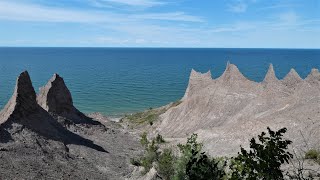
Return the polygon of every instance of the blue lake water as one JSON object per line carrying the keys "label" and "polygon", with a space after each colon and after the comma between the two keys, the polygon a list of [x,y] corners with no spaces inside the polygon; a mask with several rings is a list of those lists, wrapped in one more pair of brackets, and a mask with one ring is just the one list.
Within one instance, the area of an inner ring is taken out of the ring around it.
{"label": "blue lake water", "polygon": [[34,88],[38,91],[39,87],[45,85],[54,73],[61,74],[72,93],[75,106],[84,112],[101,112],[107,115],[116,116],[143,110],[152,107],[158,107],[177,100],[182,97],[187,86],[189,74],[192,68],[198,71],[205,72],[211,70],[214,78],[220,76],[224,71],[227,61],[237,65],[241,72],[250,79],[256,81],[262,81],[268,68],[269,63],[273,63],[277,77],[281,79],[289,72],[290,68],[295,68],[302,78],[306,77],[312,68],[320,68],[320,50],[304,49],[198,49],[176,48],[169,49],[165,48],[8,48],[2,47],[0,51],[0,106],[3,107],[11,96],[13,91],[16,77],[24,70],[28,70],[33,82]]}

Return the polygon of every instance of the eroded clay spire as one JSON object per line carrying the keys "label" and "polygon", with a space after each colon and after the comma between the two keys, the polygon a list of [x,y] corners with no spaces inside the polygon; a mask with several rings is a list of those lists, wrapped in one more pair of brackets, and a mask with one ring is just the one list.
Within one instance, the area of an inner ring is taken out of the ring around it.
{"label": "eroded clay spire", "polygon": [[311,84],[320,84],[320,73],[318,69],[313,68],[310,73],[306,78],[305,80]]}
{"label": "eroded clay spire", "polygon": [[289,87],[293,87],[299,83],[303,81],[303,80],[296,71],[292,68],[289,72],[284,78],[282,81],[285,85]]}
{"label": "eroded clay spire", "polygon": [[275,74],[275,73],[272,63],[271,65],[270,63],[269,68],[265,77],[263,81],[263,82],[268,83],[273,83],[279,81]]}
{"label": "eroded clay spire", "polygon": [[21,118],[26,117],[30,114],[33,113],[38,106],[36,100],[36,94],[32,85],[32,83],[29,75],[27,71],[23,71],[17,78],[14,92],[12,96],[4,108],[0,113],[0,122],[4,122],[10,118],[18,119]]}
{"label": "eroded clay spire", "polygon": [[208,72],[204,73],[197,72],[193,69],[192,68],[190,75],[187,89],[186,90],[184,97],[183,96],[182,100],[189,96],[190,96],[195,92],[193,91],[197,90],[197,89],[210,84],[212,81],[212,77],[211,72],[209,69]]}
{"label": "eroded clay spire", "polygon": [[58,74],[54,74],[53,76],[48,82],[45,86],[40,88],[39,94],[37,98],[38,104],[44,109],[49,112],[55,113],[59,115],[72,112],[74,108],[71,94],[64,81]]}
{"label": "eroded clay spire", "polygon": [[231,64],[228,60],[226,68],[224,72],[218,79],[223,81],[224,82],[231,82],[242,81],[246,81],[249,80],[245,77],[243,75],[239,70],[237,66],[233,64]]}

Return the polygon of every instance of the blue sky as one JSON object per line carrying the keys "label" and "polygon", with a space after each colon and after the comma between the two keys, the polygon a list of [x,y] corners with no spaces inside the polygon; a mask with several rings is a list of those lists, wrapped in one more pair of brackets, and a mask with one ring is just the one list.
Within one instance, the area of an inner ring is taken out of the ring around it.
{"label": "blue sky", "polygon": [[320,0],[0,0],[0,46],[51,46],[112,47],[221,47],[230,48],[234,47],[243,48],[320,48]]}

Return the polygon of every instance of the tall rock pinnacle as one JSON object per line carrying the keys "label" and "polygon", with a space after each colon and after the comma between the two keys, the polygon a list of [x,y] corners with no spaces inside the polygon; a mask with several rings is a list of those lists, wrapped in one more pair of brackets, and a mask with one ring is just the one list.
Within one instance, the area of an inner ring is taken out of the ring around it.
{"label": "tall rock pinnacle", "polygon": [[232,83],[230,84],[237,83],[241,83],[245,81],[250,81],[245,77],[244,77],[242,73],[239,70],[237,66],[228,62],[226,68],[224,72],[218,79],[224,83]]}
{"label": "tall rock pinnacle", "polygon": [[289,87],[293,87],[297,85],[299,83],[303,81],[303,80],[299,75],[294,69],[291,69],[289,73],[286,75],[282,81],[285,85]]}
{"label": "tall rock pinnacle", "polygon": [[320,83],[320,73],[318,69],[312,69],[310,73],[306,78],[305,80],[312,85],[319,85]]}
{"label": "tall rock pinnacle", "polygon": [[212,81],[212,77],[210,69],[208,72],[204,73],[197,72],[193,69],[192,68],[191,73],[189,79],[189,85],[193,86],[194,85],[201,83],[205,83],[207,84],[211,82]]}
{"label": "tall rock pinnacle", "polygon": [[59,115],[61,115],[65,113],[70,113],[72,112],[74,108],[73,106],[73,102],[70,91],[68,89],[65,84],[64,80],[58,74],[54,74],[53,76],[45,86],[40,88],[40,90],[39,94],[37,98],[38,104],[44,109],[49,112],[55,113]]}
{"label": "tall rock pinnacle", "polygon": [[54,114],[71,120],[76,123],[80,123],[85,122],[90,118],[87,117],[82,113],[74,107],[72,98],[71,94],[64,81],[62,77],[61,78],[58,74],[54,74],[53,76],[48,82],[45,86],[40,88],[40,91],[37,97],[37,101],[40,106],[47,111]]}
{"label": "tall rock pinnacle", "polygon": [[200,88],[203,88],[203,86],[206,86],[212,82],[212,77],[210,69],[208,72],[204,73],[197,72],[193,69],[192,69],[190,74],[188,86],[184,96],[182,99],[184,99],[189,96],[190,96],[196,91]]}
{"label": "tall rock pinnacle", "polygon": [[265,83],[274,83],[279,81],[276,76],[275,73],[272,63],[271,65],[270,63],[269,68],[265,77],[263,81]]}
{"label": "tall rock pinnacle", "polygon": [[19,76],[16,81],[16,84],[14,92],[11,98],[4,108],[0,113],[0,123],[1,123],[11,118],[17,119],[26,117],[31,114],[37,110],[38,106],[36,99],[36,94],[32,85],[32,83],[29,75],[27,71],[23,71]]}
{"label": "tall rock pinnacle", "polygon": [[13,95],[4,108],[0,113],[0,125],[9,129],[14,123],[19,124],[41,134],[41,135],[53,138],[56,138],[58,134],[57,125],[52,124],[57,124],[48,113],[39,106],[36,100],[36,94],[32,85],[30,77],[27,71],[20,73],[17,79],[15,89]]}
{"label": "tall rock pinnacle", "polygon": [[[65,144],[78,144],[93,148],[100,151],[105,151],[104,149],[96,145],[91,141],[84,138],[69,131],[64,127],[37,103],[37,97],[35,92],[29,75],[27,71],[20,73],[17,79],[15,89],[13,95],[4,108],[0,113],[0,142],[7,142],[9,139],[21,143],[21,138],[28,143],[33,144],[34,139],[39,139],[40,136],[49,139],[62,142]],[[48,96],[49,98],[59,98],[56,102],[51,102],[48,107],[50,109],[61,112],[60,110],[68,111],[72,110],[73,113],[77,113],[79,118],[83,113],[78,112],[72,105],[72,101],[70,93],[65,87],[62,79],[55,75],[53,79],[52,87],[48,88],[50,93],[50,89],[55,90],[53,95]],[[32,138],[35,138],[30,141],[30,136],[25,136],[26,134],[30,134],[32,130],[33,134]],[[64,109],[60,109],[59,105],[64,105]],[[52,104],[57,106],[51,106]]]}

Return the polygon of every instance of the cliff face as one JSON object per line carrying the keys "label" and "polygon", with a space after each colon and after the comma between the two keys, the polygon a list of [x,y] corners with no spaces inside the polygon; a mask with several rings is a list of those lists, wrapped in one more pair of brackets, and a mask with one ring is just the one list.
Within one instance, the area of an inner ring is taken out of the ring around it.
{"label": "cliff face", "polygon": [[9,101],[4,108],[0,113],[0,123],[10,118],[14,118],[15,119],[27,117],[29,115],[33,113],[37,110],[37,102],[35,101],[36,97],[36,94],[32,85],[29,75],[27,71],[25,71],[20,74],[16,81],[16,85],[12,96]]}
{"label": "cliff face", "polygon": [[[4,108],[0,113],[0,127],[10,127],[14,125],[25,127],[31,130],[39,133],[44,136],[49,136],[53,138],[60,138],[61,134],[57,128],[52,124],[57,124],[50,115],[37,104],[36,98],[36,94],[32,85],[29,75],[27,71],[21,73],[17,79],[15,88],[12,96]],[[17,133],[14,131],[20,131],[16,128],[9,128],[12,134]]]}
{"label": "cliff face", "polygon": [[[21,131],[25,130],[27,134],[36,133],[39,138],[45,137],[46,138],[61,142],[65,144],[79,144],[94,148],[102,151],[104,150],[95,145],[90,141],[83,138],[69,131],[60,124],[59,124],[57,120],[41,107],[38,104],[36,100],[36,94],[32,85],[30,77],[27,71],[21,73],[17,79],[15,89],[12,96],[5,107],[0,113],[0,131],[4,132],[14,141],[21,138]],[[9,139],[3,139],[0,137],[1,142],[8,140]],[[25,141],[29,141],[26,138]]]}
{"label": "cliff face", "polygon": [[287,127],[288,131],[287,135],[294,141],[294,146],[299,147],[304,145],[302,136],[300,130],[307,139],[310,146],[317,146],[320,142],[320,78],[319,71],[314,69],[306,79],[301,79],[293,68],[283,80],[277,79],[272,64],[269,69],[263,81],[259,83],[251,81],[244,77],[235,65],[228,64],[224,73],[218,79],[210,79],[209,75],[199,75],[195,79],[195,74],[200,74],[194,71],[191,72],[189,83],[187,90],[181,104],[169,110],[161,116],[157,126],[157,132],[167,137],[174,138],[184,138],[193,133],[198,133],[200,138],[209,152],[215,155],[225,155],[236,153],[241,145],[247,146],[248,139],[265,130],[268,126],[274,129],[278,129],[283,127]]}
{"label": "cliff face", "polygon": [[193,93],[202,88],[203,88],[209,84],[212,80],[212,76],[210,71],[207,71],[209,72],[203,74],[195,71],[196,70],[192,69],[189,80],[189,83],[187,89],[183,98],[184,99],[188,97],[193,95]]}
{"label": "cliff face", "polygon": [[114,125],[104,125],[87,117],[80,112],[73,106],[72,97],[62,78],[56,74],[51,78],[46,86],[42,88],[37,102],[36,95],[30,78],[28,72],[22,72],[17,79],[15,88],[12,96],[5,107],[0,113],[0,179],[91,179],[121,179],[130,172],[128,163],[129,159],[128,154],[134,155],[139,148],[139,142],[128,133],[123,130],[116,129]]}
{"label": "cliff face", "polygon": [[40,106],[51,114],[62,117],[67,119],[73,123],[94,123],[91,119],[87,117],[76,108],[74,107],[72,98],[71,94],[64,81],[62,77],[61,78],[58,74],[54,74],[53,76],[48,82],[45,86],[41,87],[39,93],[37,97],[37,101]]}
{"label": "cliff face", "polygon": [[66,86],[64,81],[58,74],[54,74],[53,76],[44,87],[41,87],[37,98],[37,101],[42,108],[49,112],[60,114],[67,114],[72,112],[74,108],[72,99],[71,94],[69,90]]}

